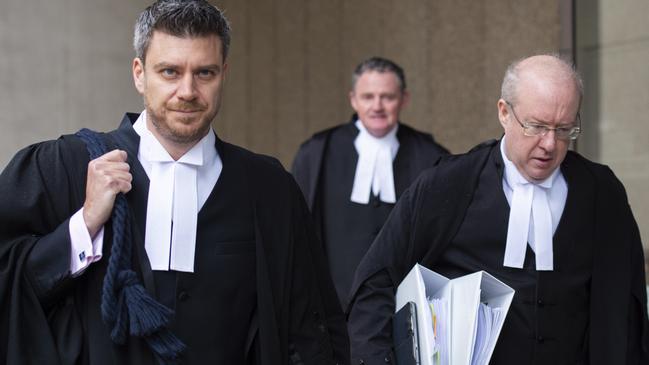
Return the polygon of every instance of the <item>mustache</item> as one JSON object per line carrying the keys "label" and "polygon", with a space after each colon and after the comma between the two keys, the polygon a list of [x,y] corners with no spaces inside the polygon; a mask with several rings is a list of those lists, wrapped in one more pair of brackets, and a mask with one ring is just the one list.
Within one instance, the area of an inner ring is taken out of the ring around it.
{"label": "mustache", "polygon": [[177,102],[171,103],[167,105],[168,109],[169,109],[182,112],[186,112],[203,111],[207,108],[206,106],[199,102],[191,102],[179,101],[181,102]]}

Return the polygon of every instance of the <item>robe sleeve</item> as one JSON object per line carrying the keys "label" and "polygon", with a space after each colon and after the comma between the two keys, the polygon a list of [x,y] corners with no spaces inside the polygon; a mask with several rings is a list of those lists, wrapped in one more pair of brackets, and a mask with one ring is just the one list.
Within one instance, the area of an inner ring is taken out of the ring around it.
{"label": "robe sleeve", "polygon": [[323,132],[313,137],[302,144],[299,149],[293,161],[291,172],[301,191],[307,203],[308,208],[313,212],[315,201],[316,189],[319,177],[325,147],[327,143],[329,132]]}
{"label": "robe sleeve", "polygon": [[592,364],[622,363],[632,365],[649,363],[649,320],[647,316],[647,300],[643,250],[638,227],[630,207],[624,187],[609,168],[598,165],[594,168],[599,189],[597,213],[598,225],[598,237],[591,289],[591,314],[590,355]]}
{"label": "robe sleeve", "polygon": [[309,149],[308,141],[301,145],[296,154],[293,161],[291,168],[291,172],[306,199],[308,200],[310,165],[308,162],[310,152]]}
{"label": "robe sleeve", "polygon": [[353,295],[348,307],[349,316],[348,321],[348,329],[350,337],[352,364],[364,363],[369,365],[390,362],[394,363],[392,352],[392,315],[395,309],[395,293],[400,280],[401,272],[409,263],[408,255],[413,211],[413,195],[417,196],[417,184],[404,192],[394,208],[381,231],[357,269],[352,291]]}
{"label": "robe sleeve", "polygon": [[315,364],[322,364],[329,363],[332,358],[338,364],[349,364],[349,340],[344,315],[340,306],[333,283],[330,277],[324,253],[314,230],[307,207],[296,186],[293,182],[294,188],[294,219],[295,255],[293,271],[293,284],[291,290],[291,306],[295,309],[291,315],[291,329],[289,335],[289,352],[294,363]]}
{"label": "robe sleeve", "polygon": [[436,161],[436,165],[422,173],[403,194],[395,206],[378,236],[357,268],[347,308],[349,330],[351,341],[352,364],[383,364],[394,361],[392,350],[392,316],[395,311],[395,295],[397,287],[416,263],[434,264],[448,246],[459,228],[473,196],[475,185],[494,144],[491,143],[467,156],[446,156]]}
{"label": "robe sleeve", "polygon": [[[0,260],[3,264],[0,273],[0,360],[12,364],[54,363],[58,357],[55,342],[47,318],[68,290],[70,241],[68,227],[68,219],[79,207],[79,187],[76,179],[80,171],[70,170],[71,159],[70,144],[60,140],[31,145],[19,152],[0,175]],[[84,160],[85,148],[82,153],[75,158]]]}

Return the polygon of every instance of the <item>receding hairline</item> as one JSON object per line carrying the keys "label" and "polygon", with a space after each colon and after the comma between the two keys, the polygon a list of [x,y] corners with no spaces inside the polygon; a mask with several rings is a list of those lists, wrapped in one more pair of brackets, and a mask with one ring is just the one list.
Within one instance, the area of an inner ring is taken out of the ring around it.
{"label": "receding hairline", "polygon": [[508,102],[517,103],[518,90],[519,86],[524,79],[529,80],[532,78],[537,78],[545,82],[571,82],[577,94],[580,104],[583,97],[583,82],[578,72],[571,63],[562,57],[556,54],[540,54],[516,60],[509,65],[506,71],[501,88],[501,98]]}
{"label": "receding hairline", "polygon": [[374,56],[363,61],[357,65],[352,73],[351,91],[354,91],[358,80],[361,76],[369,72],[373,71],[381,73],[385,73],[388,72],[393,73],[399,83],[401,92],[405,92],[407,86],[406,81],[405,72],[403,68],[393,61],[384,57]]}
{"label": "receding hairline", "polygon": [[359,74],[355,74],[353,80],[350,91],[354,92],[359,79],[365,75],[370,73],[387,74],[391,74],[395,78],[397,83],[399,86],[399,91],[403,93],[407,91],[403,87],[402,82],[398,75],[395,71],[391,70],[368,69]]}

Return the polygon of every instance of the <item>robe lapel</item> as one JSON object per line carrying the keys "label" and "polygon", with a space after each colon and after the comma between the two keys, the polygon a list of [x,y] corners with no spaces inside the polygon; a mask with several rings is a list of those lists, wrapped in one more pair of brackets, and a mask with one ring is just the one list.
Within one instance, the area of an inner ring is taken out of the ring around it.
{"label": "robe lapel", "polygon": [[402,127],[397,132],[397,138],[399,142],[399,148],[393,163],[393,176],[395,187],[395,191],[397,199],[401,196],[403,192],[407,189],[416,176],[411,176],[413,175],[411,160],[418,157],[413,154],[413,147],[412,143],[409,143],[407,134]]}
{"label": "robe lapel", "polygon": [[144,285],[148,292],[155,297],[155,288],[152,270],[144,246],[144,236],[146,220],[146,214],[149,184],[149,180],[137,157],[139,146],[139,136],[135,131],[132,126],[137,119],[138,115],[129,113],[125,115],[119,128],[111,134],[119,148],[125,150],[128,155],[128,162],[131,167],[131,173],[133,177],[132,189],[125,195],[132,214],[134,224],[133,229],[135,236],[134,241],[139,268],[143,278]]}

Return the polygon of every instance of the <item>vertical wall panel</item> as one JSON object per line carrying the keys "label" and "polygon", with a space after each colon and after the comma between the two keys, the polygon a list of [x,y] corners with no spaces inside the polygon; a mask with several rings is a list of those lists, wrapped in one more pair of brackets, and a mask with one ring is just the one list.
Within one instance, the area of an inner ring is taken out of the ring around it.
{"label": "vertical wall panel", "polygon": [[247,70],[249,76],[248,99],[250,112],[248,140],[250,147],[259,152],[274,155],[276,151],[276,107],[277,103],[276,82],[277,75],[276,42],[275,30],[278,20],[275,16],[275,1],[268,0],[264,1],[250,1],[248,10],[249,18],[248,29],[249,29],[246,58]]}
{"label": "vertical wall panel", "polygon": [[118,7],[113,1],[101,0],[61,0],[56,2],[41,0],[29,1],[3,0],[0,4],[0,125],[0,169],[18,149],[36,141],[54,138],[63,133],[71,133],[84,126],[100,130],[109,130],[118,124],[124,112],[129,111],[139,112],[142,108],[142,101],[133,86],[131,74],[133,24],[139,11],[145,8],[146,1],[123,1]]}
{"label": "vertical wall panel", "polygon": [[248,14],[249,0],[222,0],[214,3],[224,11],[231,25],[232,30],[231,37],[231,45],[228,57],[228,68],[226,76],[222,108],[213,125],[220,137],[232,143],[243,145],[248,145],[248,135],[251,128],[249,112],[251,101],[248,95],[250,74],[248,73],[247,56],[248,49],[247,44],[249,24]]}
{"label": "vertical wall panel", "polygon": [[275,69],[277,83],[274,92],[276,100],[275,126],[276,150],[277,156],[283,161],[291,161],[302,139],[307,133],[307,120],[308,116],[306,110],[307,99],[306,86],[306,62],[307,40],[306,34],[307,22],[306,12],[307,6],[306,2],[302,0],[276,0],[275,16],[278,20],[288,16],[293,21],[278,21],[275,40],[276,63],[268,69]]}
{"label": "vertical wall panel", "polygon": [[439,126],[434,122],[432,95],[429,79],[434,71],[431,64],[430,53],[421,51],[430,47],[431,39],[428,23],[431,18],[432,2],[427,0],[393,0],[386,9],[384,48],[384,56],[398,63],[405,71],[408,89],[411,97],[410,102],[402,112],[401,119],[406,123],[418,129],[426,130],[437,135]]}
{"label": "vertical wall panel", "polygon": [[[596,1],[577,1],[577,63],[584,74],[585,98],[582,107],[582,122],[585,138],[580,138],[578,147],[580,151],[595,160],[609,165],[624,184],[646,248],[649,244],[649,196],[647,187],[649,183],[649,124],[646,117],[649,112],[649,69],[646,64],[649,57],[649,3],[642,0],[626,0],[620,1],[600,0]],[[649,264],[649,255],[644,256]]]}
{"label": "vertical wall panel", "polygon": [[[488,91],[483,88],[484,69],[482,62],[484,55],[485,3],[468,0],[442,0],[434,2],[431,13],[431,21],[427,24],[431,39],[430,47],[426,48],[431,61],[431,77],[428,81],[433,91],[433,123],[438,127],[437,139],[454,152],[460,152],[484,138],[481,132],[486,117],[480,107],[482,101]],[[427,129],[434,127],[430,124]]]}
{"label": "vertical wall panel", "polygon": [[340,66],[341,42],[341,34],[342,6],[343,0],[317,1],[307,1],[306,16],[308,20],[306,32],[308,41],[307,46],[306,64],[308,71],[307,75],[306,102],[307,112],[308,134],[326,127],[339,123],[341,114],[338,108],[342,96],[339,89],[341,82]]}

